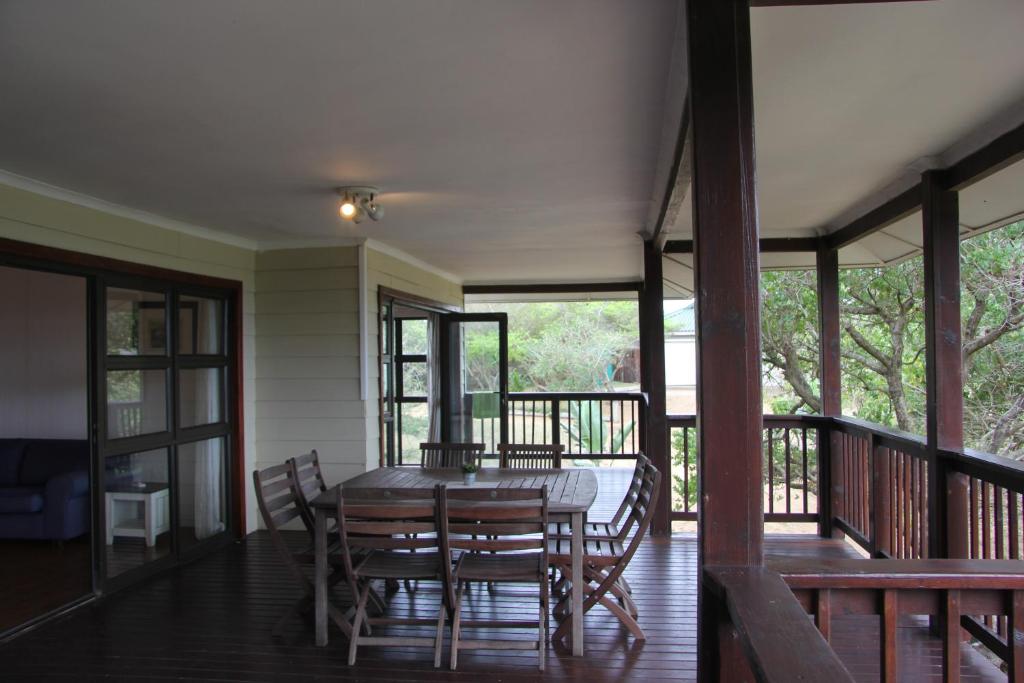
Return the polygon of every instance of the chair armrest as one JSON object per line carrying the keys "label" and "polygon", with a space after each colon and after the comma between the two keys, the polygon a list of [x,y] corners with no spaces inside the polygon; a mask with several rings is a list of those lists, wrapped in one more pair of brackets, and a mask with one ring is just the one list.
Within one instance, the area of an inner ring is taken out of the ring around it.
{"label": "chair armrest", "polygon": [[85,471],[73,471],[60,474],[50,478],[47,482],[45,489],[45,498],[47,505],[53,503],[87,495],[89,491],[89,474]]}

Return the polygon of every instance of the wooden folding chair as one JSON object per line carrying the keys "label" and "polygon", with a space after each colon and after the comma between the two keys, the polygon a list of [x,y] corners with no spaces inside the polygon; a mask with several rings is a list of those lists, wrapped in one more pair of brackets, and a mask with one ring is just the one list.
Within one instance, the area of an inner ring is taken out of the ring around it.
{"label": "wooden folding chair", "polygon": [[580,618],[598,603],[614,614],[638,640],[645,640],[645,635],[638,622],[638,611],[621,577],[646,534],[652,521],[659,492],[661,474],[653,464],[648,463],[644,469],[640,488],[630,509],[625,513],[617,537],[584,537],[583,577],[574,577],[571,568],[571,538],[563,536],[551,537],[549,545],[550,563],[570,582],[579,581],[586,596],[583,605],[583,613],[579,615],[570,613],[569,595],[564,596],[556,607],[555,616],[561,620],[552,637],[557,641],[571,631],[572,619]]}
{"label": "wooden folding chair", "polygon": [[[451,668],[456,670],[459,651],[463,649],[537,649],[540,671],[544,671],[548,634],[549,595],[547,580],[548,559],[547,554],[548,495],[546,486],[540,489],[443,489],[441,494],[442,552],[462,551],[451,574],[449,589],[455,593],[448,598],[453,601]],[[466,584],[471,581],[533,583],[538,585],[540,604],[537,620],[464,620],[461,615]],[[464,628],[527,628],[538,627],[538,636],[535,641],[486,639],[464,639],[462,632]]]}
{"label": "wooden folding chair", "polygon": [[421,461],[421,467],[428,468],[456,468],[470,462],[479,466],[486,444],[480,443],[425,442],[420,444],[422,456]]}
{"label": "wooden folding chair", "polygon": [[[620,534],[620,524],[626,512],[632,508],[642,485],[644,471],[650,461],[644,454],[637,454],[636,464],[627,491],[616,512],[610,520],[605,522],[594,522],[588,521],[584,526],[584,535],[588,537],[604,538],[613,537],[617,538]],[[560,522],[549,525],[549,535],[571,537],[571,526],[569,522]]]}
{"label": "wooden folding chair", "polygon": [[327,486],[322,474],[317,452],[314,448],[308,453],[292,458],[287,461],[292,470],[292,476],[298,488],[300,505],[302,509],[302,520],[308,531],[312,535],[314,531],[315,521],[315,514],[310,505],[311,500],[328,490]]}
{"label": "wooden folding chair", "polygon": [[534,469],[561,468],[564,445],[510,444],[500,444],[498,448],[499,456],[499,466],[503,468],[526,469]]}
{"label": "wooden folding chair", "polygon": [[[343,566],[351,588],[359,597],[350,637],[348,663],[355,664],[358,645],[430,646],[434,648],[434,666],[439,668],[445,621],[450,607],[448,581],[451,565],[448,555],[440,552],[438,526],[438,499],[441,491],[438,485],[434,490],[412,489],[365,489],[345,491],[339,486],[337,496],[337,514]],[[438,580],[442,583],[441,600],[436,619],[372,617],[367,614],[367,605],[372,593],[371,582],[376,579],[391,580]],[[383,636],[372,634],[370,627],[379,625],[435,625],[435,638],[404,636]]]}
{"label": "wooden folding chair", "polygon": [[[635,504],[642,486],[644,471],[651,461],[642,453],[638,453],[635,466],[626,494],[613,517],[608,522],[585,522],[583,531],[585,540],[607,540],[619,538],[622,533],[620,524],[624,516]],[[567,522],[549,524],[549,536],[571,538],[571,524]],[[552,592],[560,592],[564,585],[566,578],[562,577],[555,581],[553,576]],[[627,594],[632,594],[632,589],[624,576],[620,576],[618,583]]]}
{"label": "wooden folding chair", "polygon": [[[274,635],[279,635],[286,622],[294,616],[305,613],[312,609],[314,598],[314,586],[306,571],[315,568],[315,557],[311,540],[299,551],[292,551],[281,533],[281,526],[302,517],[301,496],[291,465],[286,463],[253,472],[253,479],[259,511],[275,548],[284,562],[289,572],[301,587],[303,594],[277,623],[273,630]],[[328,615],[348,637],[352,633],[346,616],[332,605],[328,605]],[[336,569],[328,579],[331,586],[344,577]]]}

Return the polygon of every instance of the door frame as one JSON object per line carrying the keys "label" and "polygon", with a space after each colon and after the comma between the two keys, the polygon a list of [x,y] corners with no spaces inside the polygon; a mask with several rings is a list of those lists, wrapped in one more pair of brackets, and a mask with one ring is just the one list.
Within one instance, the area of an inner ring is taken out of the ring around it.
{"label": "door frame", "polygon": [[[383,316],[384,306],[390,304],[389,312],[393,312],[394,304],[422,310],[442,316],[453,313],[461,313],[461,307],[385,286],[379,285],[377,289],[377,354],[378,376],[377,381],[378,397],[378,463],[380,468],[393,464],[394,456],[388,453],[389,430],[394,430],[394,415],[389,422],[385,417],[385,405],[386,395],[384,389],[385,376],[389,377],[392,383],[396,383],[395,338],[395,329],[393,313]],[[388,327],[388,337],[391,341],[391,353],[386,354],[384,346],[384,327]],[[388,363],[391,367],[391,372],[386,374],[383,367]],[[394,397],[393,386],[390,397]],[[394,437],[390,441],[394,446]]]}

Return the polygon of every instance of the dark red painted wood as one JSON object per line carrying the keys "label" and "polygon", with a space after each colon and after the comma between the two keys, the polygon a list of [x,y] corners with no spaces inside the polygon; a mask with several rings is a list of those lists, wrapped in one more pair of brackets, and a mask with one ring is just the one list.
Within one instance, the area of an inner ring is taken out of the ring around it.
{"label": "dark red painted wood", "polygon": [[[644,285],[640,293],[640,337],[642,390],[647,396],[646,454],[661,472],[671,472],[668,426],[666,412],[665,353],[664,332],[662,256],[653,240],[647,240],[644,244]],[[661,489],[651,532],[657,534],[668,534],[671,530],[672,477],[665,475],[661,480]]]}
{"label": "dark red painted wood", "polygon": [[967,497],[966,476],[949,472],[939,457],[939,449],[958,449],[963,447],[963,402],[960,293],[959,210],[957,193],[946,189],[938,172],[930,171],[922,175],[923,251],[925,287],[926,389],[927,440],[929,471],[929,556],[967,557]]}
{"label": "dark red painted wood", "polygon": [[[749,5],[747,0],[687,1],[693,166],[694,258],[698,350],[697,391],[699,452],[708,456],[699,459],[700,510],[698,523],[701,565],[760,565],[762,561],[762,483],[758,225],[754,160],[754,134]],[[698,641],[699,670],[709,677],[715,669],[714,638],[719,626],[712,611],[701,608]]]}
{"label": "dark red painted wood", "polygon": [[826,246],[832,249],[837,249],[847,246],[868,235],[878,231],[917,211],[921,204],[921,189],[919,185],[915,186],[888,200],[837,230],[827,235],[824,239]]}
{"label": "dark red painted wood", "polygon": [[[823,416],[841,416],[841,357],[838,250],[819,245],[816,256],[817,288],[819,315],[819,371]],[[819,507],[820,511],[819,532],[822,536],[828,537],[842,534],[832,528],[832,518],[843,505],[844,492],[841,471],[842,444],[838,434],[823,430],[819,435],[819,443],[823,446],[819,453]]]}

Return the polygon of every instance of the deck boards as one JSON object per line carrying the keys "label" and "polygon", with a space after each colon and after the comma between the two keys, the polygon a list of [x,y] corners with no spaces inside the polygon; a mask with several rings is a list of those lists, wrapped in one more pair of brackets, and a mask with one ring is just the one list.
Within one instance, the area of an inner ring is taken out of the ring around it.
{"label": "deck boards", "polygon": [[[316,649],[311,626],[296,620],[282,640],[270,636],[271,626],[297,595],[266,534],[258,533],[211,556],[121,592],[0,646],[0,668],[6,680],[84,680],[103,677],[132,680],[282,681],[359,680],[390,681],[571,681],[691,681],[696,679],[696,540],[692,535],[650,540],[642,545],[626,574],[636,593],[647,642],[635,643],[615,619],[597,607],[587,617],[587,657],[575,658],[553,647],[544,676],[535,671],[535,654],[528,652],[460,652],[459,671],[433,670],[431,651],[413,648],[360,648],[357,666],[346,666],[346,642],[333,626],[330,646]],[[840,657],[858,681],[877,681],[877,619],[838,616],[832,624]],[[923,629],[908,622],[899,629],[906,680],[936,680],[941,658],[940,644]],[[853,551],[838,542],[809,537],[767,537],[768,554],[852,556]],[[513,586],[491,595],[481,587],[473,591],[470,602],[471,618],[504,617],[526,603]],[[410,594],[403,587],[392,598],[392,613],[431,613],[438,601],[436,589],[423,584]],[[595,506],[595,520],[616,507],[613,483],[602,478],[603,495]],[[966,666],[964,680],[1001,680],[990,665],[984,677],[977,666]]]}

